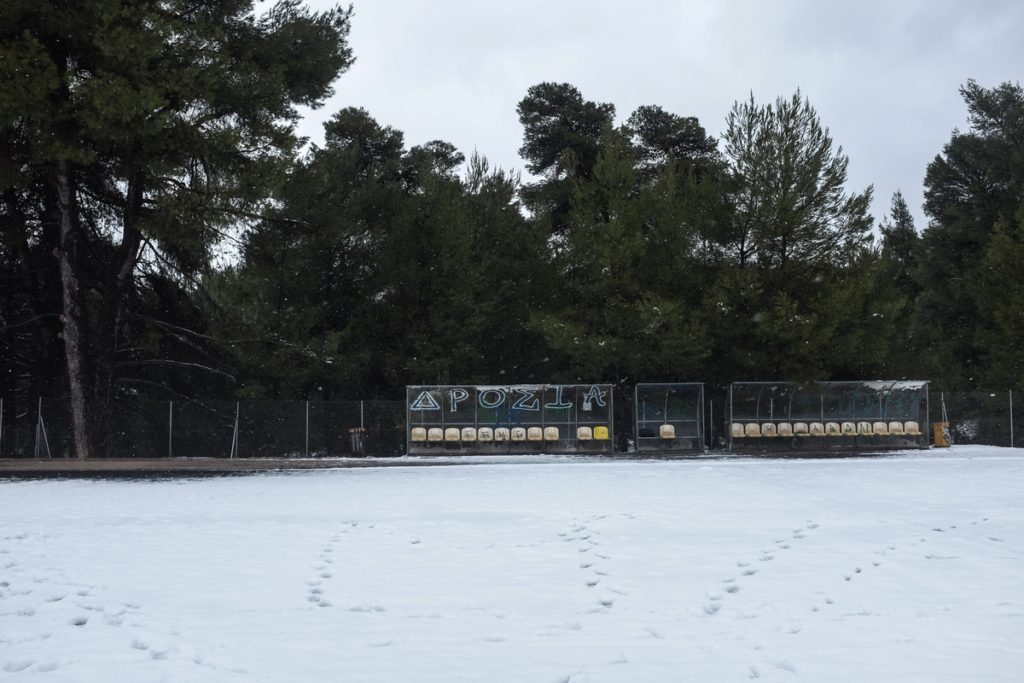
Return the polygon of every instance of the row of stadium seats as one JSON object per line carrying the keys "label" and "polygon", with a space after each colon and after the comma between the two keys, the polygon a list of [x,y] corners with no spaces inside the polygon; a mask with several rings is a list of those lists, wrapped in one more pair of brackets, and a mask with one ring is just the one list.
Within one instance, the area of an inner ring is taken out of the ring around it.
{"label": "row of stadium seats", "polygon": [[922,436],[919,423],[915,421],[863,422],[813,422],[807,423],[803,422],[756,423],[731,423],[731,434],[733,438],[772,437],[819,436]]}
{"label": "row of stadium seats", "polygon": [[[480,428],[466,427],[432,428],[416,427],[411,430],[411,441],[419,443],[426,442],[488,442],[557,441],[561,438],[559,428],[551,425],[546,427]],[[581,441],[610,439],[608,426],[583,426],[577,428],[576,439]]]}

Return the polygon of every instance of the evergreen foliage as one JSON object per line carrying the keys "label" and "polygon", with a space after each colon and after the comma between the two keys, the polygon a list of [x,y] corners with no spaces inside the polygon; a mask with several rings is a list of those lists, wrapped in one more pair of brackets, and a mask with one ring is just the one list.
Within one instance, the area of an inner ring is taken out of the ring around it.
{"label": "evergreen foliage", "polygon": [[209,269],[222,235],[266,201],[293,154],[299,105],[316,106],[329,94],[332,81],[352,60],[346,41],[351,11],[339,9],[313,15],[295,0],[282,0],[257,18],[252,1],[232,0],[198,3],[182,0],[103,0],[87,3],[44,3],[13,0],[0,8],[0,134],[6,154],[0,164],[0,190],[25,218],[4,224],[14,242],[57,255],[59,277],[48,280],[60,293],[59,323],[74,425],[75,449],[80,458],[104,454],[116,385],[135,368],[172,363],[167,357],[139,358],[137,340],[125,336],[139,329],[127,324],[131,301],[143,302],[141,281],[166,283],[151,289],[149,298],[159,311],[160,290],[170,287],[185,293],[197,275]]}
{"label": "evergreen foliage", "polygon": [[954,133],[924,175],[928,227],[919,235],[904,197],[897,192],[873,239],[869,189],[849,191],[846,155],[800,92],[765,105],[750,97],[733,105],[720,146],[696,118],[645,104],[619,124],[613,104],[589,101],[571,84],[546,82],[530,87],[516,109],[524,130],[521,152],[530,182],[439,139],[409,146],[401,132],[350,106],[325,123],[324,144],[303,149],[293,133],[299,106],[317,106],[354,59],[347,45],[351,9],[312,14],[296,0],[283,0],[259,15],[250,0],[42,3],[13,0],[0,7],[0,284],[0,395],[22,401],[40,395],[70,395],[76,407],[76,448],[79,456],[103,455],[113,407],[120,397],[372,398],[397,396],[407,383],[462,383],[696,381],[925,378],[952,388],[1024,384],[1024,286],[1016,271],[1024,258],[1024,91],[1014,83],[987,89],[970,80],[962,89],[971,130]]}
{"label": "evergreen foliage", "polygon": [[1020,221],[1024,200],[1024,91],[1019,84],[1006,83],[989,90],[970,80],[960,91],[968,107],[971,129],[967,132],[954,131],[949,142],[928,166],[925,181],[925,210],[931,220],[923,235],[917,276],[922,292],[916,303],[913,332],[917,351],[925,361],[925,369],[950,387],[967,388],[980,385],[1004,386],[1022,378],[1019,314],[1019,279],[1008,259],[1019,253],[1022,242]]}

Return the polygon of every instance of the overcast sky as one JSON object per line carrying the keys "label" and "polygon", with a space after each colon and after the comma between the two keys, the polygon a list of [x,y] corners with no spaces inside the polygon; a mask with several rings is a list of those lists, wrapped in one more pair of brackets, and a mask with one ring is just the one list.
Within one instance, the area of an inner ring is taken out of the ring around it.
{"label": "overcast sky", "polygon": [[[763,0],[543,0],[495,3],[478,0],[354,0],[355,13],[350,40],[357,62],[336,84],[336,95],[305,119],[299,131],[316,142],[322,141],[322,122],[344,106],[364,107],[380,123],[404,131],[407,147],[437,139],[454,143],[468,158],[475,148],[496,166],[524,170],[518,154],[523,134],[514,108],[530,86],[543,81],[570,82],[589,100],[615,104],[619,124],[638,106],[653,103],[679,115],[696,116],[709,133],[719,137],[732,104],[751,95],[761,104],[801,89],[850,159],[848,190],[875,185],[873,212],[876,224],[888,210],[893,191],[902,190],[921,229],[925,228],[922,189],[926,165],[941,150],[954,128],[967,129],[966,111],[958,90],[971,77],[986,87],[1024,79],[1024,0]],[[313,8],[331,7],[327,0],[309,0]]]}

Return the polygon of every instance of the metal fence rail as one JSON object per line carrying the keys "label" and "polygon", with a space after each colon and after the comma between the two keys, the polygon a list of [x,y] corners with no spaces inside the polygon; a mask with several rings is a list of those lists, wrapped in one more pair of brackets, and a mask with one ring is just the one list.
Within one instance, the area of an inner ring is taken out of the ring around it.
{"label": "metal fence rail", "polygon": [[[150,401],[118,400],[114,406],[106,455],[116,458],[208,457],[225,458],[379,456],[403,455],[405,448],[405,422],[404,403],[400,401],[341,401],[337,402],[273,401]],[[10,400],[0,402],[0,458],[73,458],[73,444],[69,403],[68,399],[39,399],[32,404],[16,405]]]}

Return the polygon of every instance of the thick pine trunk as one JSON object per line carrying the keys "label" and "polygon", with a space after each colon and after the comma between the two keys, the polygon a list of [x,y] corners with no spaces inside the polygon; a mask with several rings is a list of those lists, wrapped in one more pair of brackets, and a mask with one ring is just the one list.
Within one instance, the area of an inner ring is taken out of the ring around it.
{"label": "thick pine trunk", "polygon": [[122,240],[115,257],[101,283],[101,300],[91,319],[87,308],[80,277],[81,257],[80,250],[82,238],[78,219],[74,181],[67,162],[58,163],[57,188],[61,220],[59,256],[63,299],[63,334],[71,404],[73,439],[76,456],[83,459],[108,455],[112,423],[113,371],[122,301],[131,282],[142,241],[138,223],[142,212],[143,182],[140,174],[136,174],[128,180],[122,227]]}
{"label": "thick pine trunk", "polygon": [[63,335],[70,394],[74,450],[78,459],[93,458],[96,438],[89,402],[92,387],[88,348],[88,319],[78,271],[80,242],[75,189],[67,161],[61,160],[58,164],[56,183],[61,220],[60,239],[58,251],[63,297]]}

